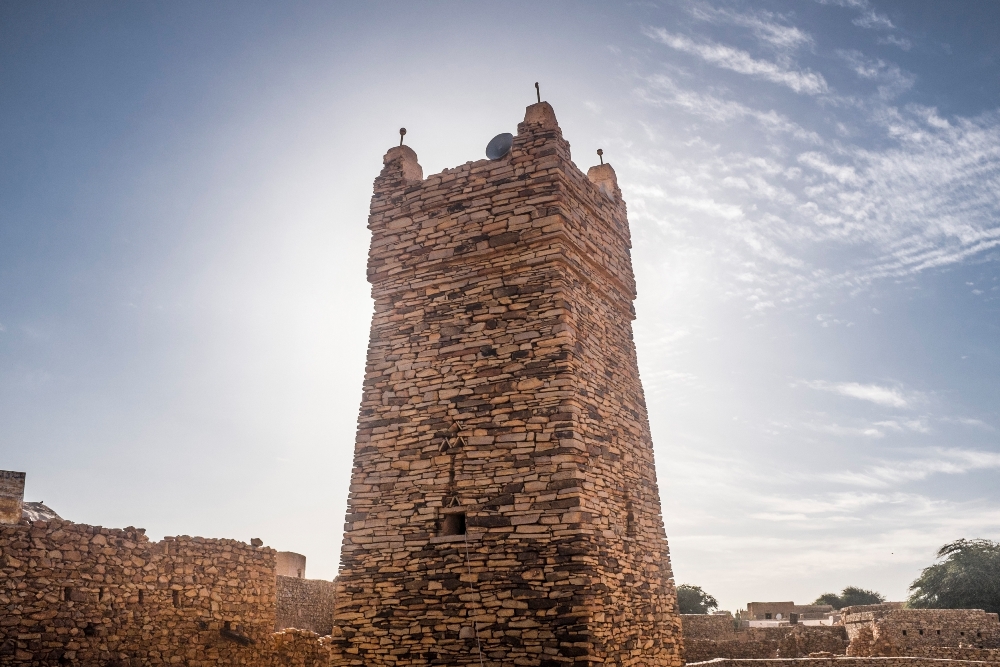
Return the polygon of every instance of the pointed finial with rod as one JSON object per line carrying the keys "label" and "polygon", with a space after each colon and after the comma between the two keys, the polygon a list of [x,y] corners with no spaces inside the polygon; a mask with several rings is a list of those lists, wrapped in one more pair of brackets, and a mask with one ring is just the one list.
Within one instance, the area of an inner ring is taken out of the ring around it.
{"label": "pointed finial with rod", "polygon": [[536,81],[534,85],[536,89],[536,94],[538,103],[542,102],[541,101],[540,96],[540,92],[539,83],[537,82]]}
{"label": "pointed finial with rod", "polygon": [[597,149],[597,155],[599,156],[600,160],[600,164],[603,165],[603,150],[601,149]]}
{"label": "pointed finial with rod", "polygon": [[402,146],[403,144],[403,138],[406,133],[406,128],[400,128],[399,132],[400,136],[400,144],[398,145]]}

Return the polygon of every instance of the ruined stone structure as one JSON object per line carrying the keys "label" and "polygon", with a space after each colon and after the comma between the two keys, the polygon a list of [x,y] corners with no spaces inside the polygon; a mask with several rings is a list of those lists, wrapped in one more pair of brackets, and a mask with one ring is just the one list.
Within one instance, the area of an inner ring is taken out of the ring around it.
{"label": "ruined stone structure", "polygon": [[700,662],[720,658],[747,659],[804,658],[814,654],[846,655],[848,643],[847,635],[842,625],[829,626],[823,625],[804,626],[799,624],[776,627],[736,627],[732,616],[728,614],[696,615],[684,614],[682,618],[685,658],[688,663]]}
{"label": "ruined stone structure", "polygon": [[813,656],[805,658],[773,659],[720,659],[704,663],[688,663],[714,667],[995,667],[996,662],[968,661],[953,659],[937,659],[918,657],[859,657]]}
{"label": "ruined stone structure", "polygon": [[345,664],[384,665],[681,665],[680,626],[653,465],[653,453],[631,327],[635,292],[626,209],[610,165],[595,166],[585,176],[573,163],[550,104],[543,102],[528,107],[510,152],[500,160],[471,162],[424,179],[416,154],[405,145],[389,150],[375,184],[369,221],[372,237],[368,273],[375,302],[343,547],[334,637]]}
{"label": "ruined stone structure", "polygon": [[276,613],[274,629],[294,628],[311,631],[321,635],[329,635],[332,630],[337,582],[279,575],[276,578]]}
{"label": "ruined stone structure", "polygon": [[277,553],[276,564],[276,572],[279,576],[301,578],[305,578],[306,562],[306,556],[293,552],[284,551]]}
{"label": "ruined stone structure", "polygon": [[842,610],[844,624],[850,640],[848,654],[858,656],[908,656],[1000,661],[1000,621],[997,614],[971,609],[905,609],[897,603],[846,607]]}
{"label": "ruined stone structure", "polygon": [[5,524],[9,525],[16,524],[21,520],[22,508],[25,480],[25,473],[20,472],[0,470],[0,525]]}
{"label": "ruined stone structure", "polygon": [[112,529],[55,520],[0,526],[0,665],[161,665],[180,661],[190,665],[265,665],[274,624],[274,551],[231,540],[173,537],[152,545],[139,528]]}

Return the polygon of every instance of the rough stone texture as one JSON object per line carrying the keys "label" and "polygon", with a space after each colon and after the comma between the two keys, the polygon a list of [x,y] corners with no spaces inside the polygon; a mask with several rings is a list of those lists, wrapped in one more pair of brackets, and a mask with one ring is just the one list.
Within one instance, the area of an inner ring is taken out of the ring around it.
{"label": "rough stone texture", "polygon": [[993,653],[974,653],[975,649],[1000,649],[1000,621],[997,614],[978,610],[956,609],[904,609],[894,604],[845,607],[841,612],[850,641],[847,654],[861,656],[917,656],[948,657],[964,655],[989,656]]}
{"label": "rough stone texture", "polygon": [[700,662],[720,658],[758,659],[777,658],[804,658],[813,653],[825,652],[835,655],[845,655],[848,644],[847,635],[843,626],[813,626],[795,625],[767,628],[744,628],[734,629],[732,617],[727,615],[682,615],[685,658],[688,663]]}
{"label": "rough stone texture", "polygon": [[329,645],[329,637],[321,637],[314,632],[292,628],[274,633],[271,638],[272,644],[272,664],[276,667],[331,667],[332,654]]}
{"label": "rough stone texture", "polygon": [[497,665],[681,665],[680,626],[653,465],[652,447],[631,329],[635,293],[626,210],[609,164],[590,181],[574,164],[549,104],[529,106],[510,153],[503,160],[474,162],[425,178],[411,150],[390,149],[375,185],[369,221],[372,237],[368,269],[375,305],[359,421],[333,638],[341,663],[373,665],[478,664]]}
{"label": "rough stone texture", "polygon": [[22,513],[22,505],[26,474],[22,472],[0,470],[0,524],[15,525],[20,521]]}
{"label": "rough stone texture", "polygon": [[720,659],[699,663],[687,663],[718,667],[981,667],[993,667],[996,663],[913,657],[809,657],[803,658],[757,660],[753,659]]}
{"label": "rough stone texture", "polygon": [[699,639],[719,641],[735,639],[736,633],[733,616],[728,613],[723,614],[681,614],[681,620],[684,640]]}
{"label": "rough stone texture", "polygon": [[320,635],[330,635],[333,623],[334,605],[336,595],[336,582],[321,580],[314,580],[278,575],[276,579],[277,600],[275,630],[294,628],[311,631]]}
{"label": "rough stone texture", "polygon": [[259,665],[267,660],[274,620],[274,551],[231,540],[214,540],[181,536],[150,544],[140,528],[110,529],[57,520],[28,522],[0,528],[0,665],[154,665],[182,662],[187,665]]}

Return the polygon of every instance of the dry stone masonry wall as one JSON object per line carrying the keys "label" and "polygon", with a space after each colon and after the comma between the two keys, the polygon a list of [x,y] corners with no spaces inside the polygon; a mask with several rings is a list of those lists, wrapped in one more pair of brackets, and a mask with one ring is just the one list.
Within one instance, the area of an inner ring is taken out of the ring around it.
{"label": "dry stone masonry wall", "polygon": [[848,607],[842,610],[844,624],[850,640],[848,655],[867,656],[920,656],[946,658],[968,656],[996,660],[1000,650],[1000,621],[997,614],[971,609],[903,609],[898,605],[885,604]]}
{"label": "dry stone masonry wall", "polygon": [[276,618],[274,629],[294,628],[311,631],[321,635],[329,635],[332,630],[336,589],[336,582],[277,575],[276,580]]}
{"label": "dry stone masonry wall", "polygon": [[685,658],[688,663],[699,662],[720,658],[748,659],[803,658],[815,653],[828,653],[834,655],[845,655],[848,644],[847,635],[843,626],[792,625],[760,628],[742,627],[735,629],[732,616],[720,615],[682,615]]}
{"label": "dry stone masonry wall", "polygon": [[56,520],[0,525],[0,665],[154,665],[182,663],[186,665],[264,665],[270,657],[275,605],[274,551],[231,540],[173,537],[152,545],[139,528],[111,529]]}
{"label": "dry stone masonry wall", "polygon": [[626,211],[610,165],[594,167],[589,178],[574,166],[551,107],[545,102],[529,107],[510,153],[502,160],[473,162],[423,179],[415,153],[406,146],[390,149],[375,187],[369,221],[372,237],[368,274],[375,302],[343,550],[333,642],[346,664],[383,665],[623,665],[681,665],[680,627],[653,466],[652,446],[632,335],[634,286]]}

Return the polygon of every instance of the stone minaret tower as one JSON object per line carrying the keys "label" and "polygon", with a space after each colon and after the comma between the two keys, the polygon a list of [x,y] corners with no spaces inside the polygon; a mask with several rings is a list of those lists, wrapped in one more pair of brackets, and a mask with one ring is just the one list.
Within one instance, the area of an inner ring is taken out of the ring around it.
{"label": "stone minaret tower", "polygon": [[573,163],[550,104],[529,105],[510,152],[500,160],[471,162],[424,179],[416,154],[407,145],[390,149],[374,186],[369,227],[373,231],[367,272],[375,301],[344,538],[333,643],[338,665],[681,666],[680,624],[654,469],[652,445],[631,327],[635,291],[626,208],[611,165],[593,166],[585,176]]}

